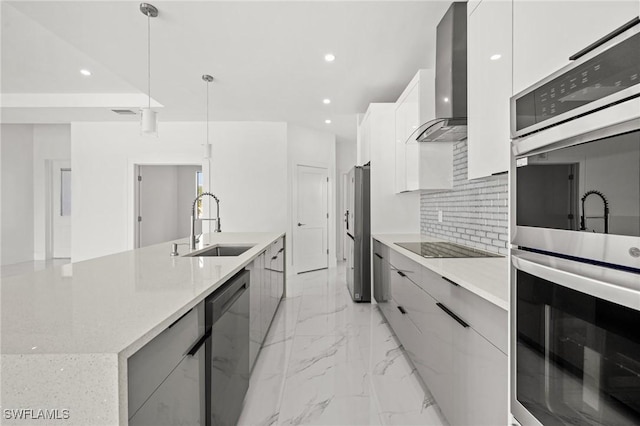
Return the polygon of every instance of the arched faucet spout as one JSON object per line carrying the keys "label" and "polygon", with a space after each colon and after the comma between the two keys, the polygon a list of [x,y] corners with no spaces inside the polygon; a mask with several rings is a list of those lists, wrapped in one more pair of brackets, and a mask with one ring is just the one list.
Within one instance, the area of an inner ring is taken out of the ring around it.
{"label": "arched faucet spout", "polygon": [[203,220],[215,220],[216,224],[213,232],[221,232],[220,215],[219,204],[220,204],[219,200],[217,196],[211,193],[207,192],[203,192],[197,196],[194,200],[192,204],[191,220],[190,235],[190,240],[189,242],[191,249],[195,249],[198,241],[200,237],[195,235],[195,225],[196,215],[195,211],[197,202],[204,196],[210,196],[215,200],[216,204],[216,219],[200,219]]}

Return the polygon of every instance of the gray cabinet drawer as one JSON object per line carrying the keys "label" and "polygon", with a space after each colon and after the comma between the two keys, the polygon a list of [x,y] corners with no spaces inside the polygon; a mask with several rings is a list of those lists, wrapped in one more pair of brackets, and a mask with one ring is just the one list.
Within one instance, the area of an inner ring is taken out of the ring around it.
{"label": "gray cabinet drawer", "polygon": [[373,255],[386,261],[387,262],[389,262],[389,253],[390,249],[385,245],[374,239],[373,242]]}
{"label": "gray cabinet drawer", "polygon": [[154,392],[129,421],[129,426],[168,426],[187,425],[192,426],[205,424],[205,392],[204,375],[205,353],[204,346],[193,356],[185,356],[179,364]]}
{"label": "gray cabinet drawer", "polygon": [[451,305],[451,298],[452,290],[456,285],[442,277],[438,274],[425,267],[423,267],[421,279],[417,284],[439,302],[447,306]]}
{"label": "gray cabinet drawer", "polygon": [[393,269],[398,270],[404,273],[409,279],[415,283],[421,282],[421,275],[423,267],[419,264],[410,259],[394,250],[390,248],[389,253],[389,262]]}
{"label": "gray cabinet drawer", "polygon": [[480,297],[462,287],[451,287],[451,299],[447,306],[459,316],[481,335],[488,340],[505,354],[507,353],[508,339],[508,316],[506,311]]}
{"label": "gray cabinet drawer", "polygon": [[448,412],[453,403],[452,386],[452,364],[453,344],[452,337],[453,327],[458,326],[436,305],[437,301],[415,284],[405,278],[401,286],[401,291],[394,292],[394,297],[406,313],[404,317],[408,318],[415,325],[419,332],[419,339],[415,341],[409,341],[404,345],[419,374],[444,412]]}
{"label": "gray cabinet drawer", "polygon": [[130,417],[141,407],[144,402],[169,375],[185,356],[188,351],[204,332],[204,311],[200,303],[186,315],[165,330],[128,359],[128,412]]}
{"label": "gray cabinet drawer", "polygon": [[452,425],[470,425],[485,426],[504,425],[508,424],[508,364],[507,355],[499,350],[473,329],[454,326],[453,385],[453,392],[457,409],[446,415]]}

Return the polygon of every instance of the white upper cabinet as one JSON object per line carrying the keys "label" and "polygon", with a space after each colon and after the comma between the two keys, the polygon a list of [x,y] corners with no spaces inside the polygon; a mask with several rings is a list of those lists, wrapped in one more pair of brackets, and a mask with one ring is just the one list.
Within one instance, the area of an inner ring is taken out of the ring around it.
{"label": "white upper cabinet", "polygon": [[410,191],[425,190],[446,190],[452,188],[453,176],[453,148],[451,143],[418,143],[414,140],[407,142],[411,135],[413,140],[417,134],[412,136],[419,126],[435,118],[435,70],[419,70],[418,72],[398,99],[395,106],[396,188],[397,193]]}
{"label": "white upper cabinet", "polygon": [[507,171],[509,167],[510,125],[509,101],[512,94],[512,2],[503,0],[484,0],[469,12],[467,29],[468,45],[467,53],[468,79],[468,178],[473,179]]}
{"label": "white upper cabinet", "polygon": [[639,2],[635,0],[563,1],[513,0],[513,93],[516,94],[570,63],[569,57],[610,33],[639,14]]}

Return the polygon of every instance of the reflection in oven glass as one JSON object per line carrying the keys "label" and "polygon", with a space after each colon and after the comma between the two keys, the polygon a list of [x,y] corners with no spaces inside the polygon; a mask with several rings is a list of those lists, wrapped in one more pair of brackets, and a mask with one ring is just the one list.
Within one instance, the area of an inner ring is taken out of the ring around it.
{"label": "reflection in oven glass", "polygon": [[517,283],[517,398],[543,425],[636,425],[640,424],[640,318],[639,312],[556,284],[518,270]]}
{"label": "reflection in oven glass", "polygon": [[526,166],[517,167],[516,211],[516,225],[619,235],[640,236],[640,130],[629,133],[526,157]]}

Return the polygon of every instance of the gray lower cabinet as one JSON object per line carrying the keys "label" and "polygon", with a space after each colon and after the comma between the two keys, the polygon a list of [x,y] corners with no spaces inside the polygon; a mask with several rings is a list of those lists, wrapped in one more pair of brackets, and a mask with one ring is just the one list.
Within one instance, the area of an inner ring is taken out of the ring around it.
{"label": "gray lower cabinet", "polygon": [[204,344],[192,355],[187,354],[205,333],[204,320],[204,303],[201,303],[177,320],[150,342],[128,359],[128,404],[129,424],[137,426],[148,425],[164,425],[199,424],[204,417],[204,403]]}
{"label": "gray lower cabinet", "polygon": [[250,272],[251,283],[250,288],[250,366],[253,367],[284,292],[285,272],[285,239],[281,237],[274,242],[247,267]]}
{"label": "gray lower cabinet", "polygon": [[203,425],[205,416],[204,376],[200,373],[204,370],[205,359],[203,346],[194,356],[185,356],[176,367],[135,414],[129,420],[129,426],[183,426]]}
{"label": "gray lower cabinet", "polygon": [[416,270],[416,263],[391,249],[387,256],[391,261],[375,255],[383,252],[374,242],[374,293],[379,307],[402,344],[421,377],[433,395],[441,410],[451,425],[498,425],[507,424],[508,416],[508,364],[506,352],[507,312],[461,287],[453,285],[427,268],[420,266],[421,271]]}
{"label": "gray lower cabinet", "polygon": [[[202,302],[184,315],[128,359],[128,406],[129,426],[202,425],[206,417],[205,352],[210,343],[204,344],[215,330],[205,330],[205,302]],[[250,264],[245,267],[250,272],[249,293],[249,315],[248,319],[249,339],[245,356],[251,370],[254,364],[284,292],[286,270],[284,237],[281,237],[273,243]],[[226,406],[243,403],[235,400],[226,401],[224,395],[216,397],[211,405]],[[225,347],[218,347],[219,351],[212,350],[212,357],[226,362]],[[246,314],[235,315],[230,309],[229,320],[241,317],[246,318]],[[231,389],[226,393],[231,396],[240,394]],[[221,382],[225,377],[216,378],[215,373],[211,379]],[[233,334],[234,327],[222,327]],[[219,336],[218,341],[224,341],[224,336]]]}
{"label": "gray lower cabinet", "polygon": [[263,252],[250,264],[246,268],[250,273],[250,339],[249,354],[250,366],[252,367],[254,364],[264,339],[265,330],[262,324],[267,321],[263,319],[261,310],[263,293],[265,292],[264,285],[265,277],[264,279],[265,272],[264,268],[265,256],[265,252]]}

